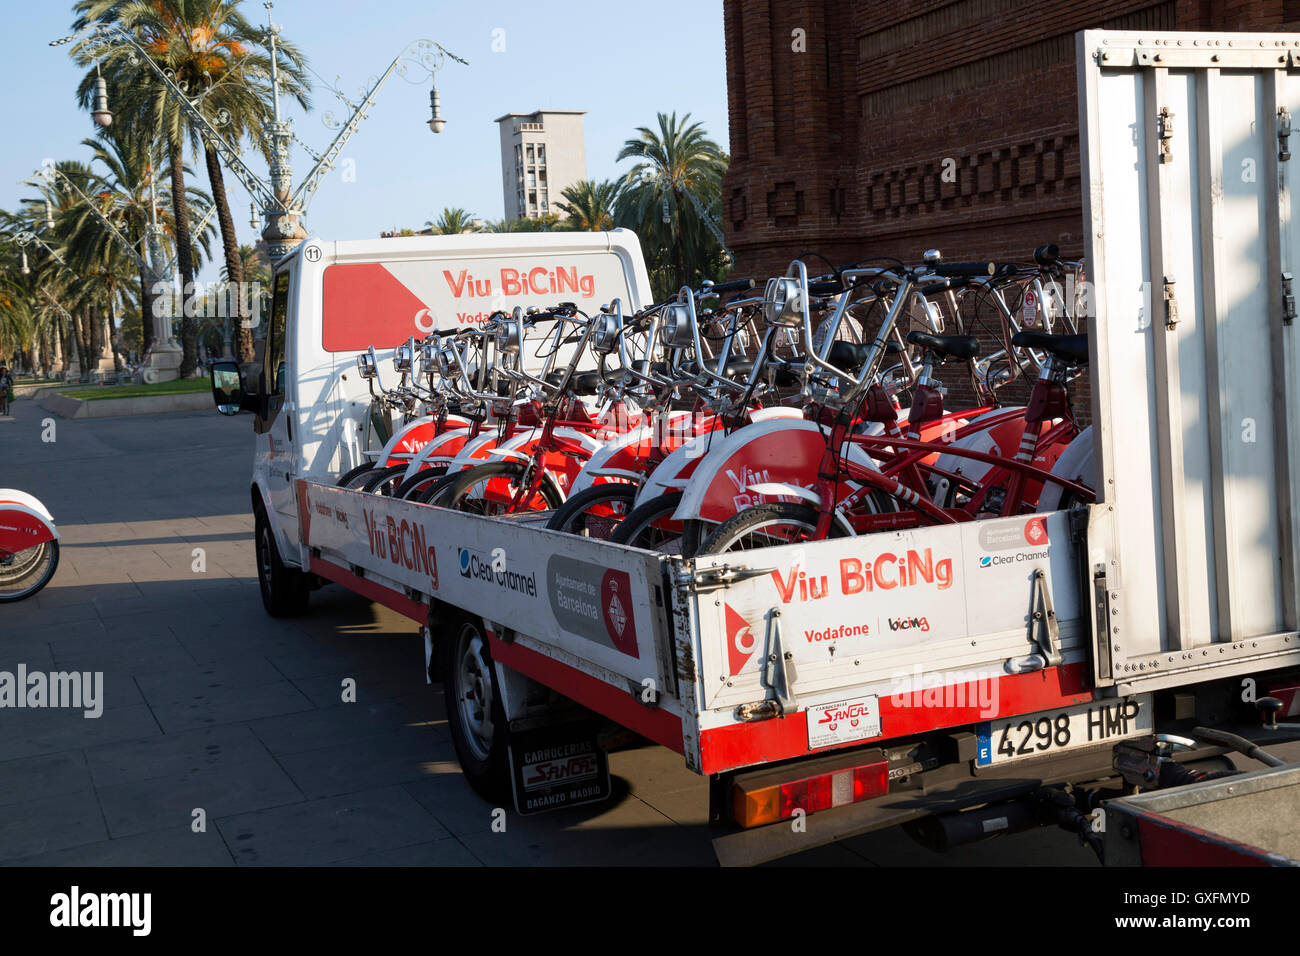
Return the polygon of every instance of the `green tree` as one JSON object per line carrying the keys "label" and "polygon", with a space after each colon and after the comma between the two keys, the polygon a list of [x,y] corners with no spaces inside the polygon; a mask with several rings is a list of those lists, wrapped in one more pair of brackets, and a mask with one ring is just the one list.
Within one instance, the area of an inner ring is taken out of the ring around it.
{"label": "green tree", "polygon": [[[233,146],[250,137],[269,153],[266,131],[273,118],[270,54],[261,47],[262,31],[244,19],[237,0],[80,0],[73,9],[78,15],[74,30],[96,22],[110,22],[133,34],[157,65],[169,70],[175,82],[189,97],[198,98],[205,116]],[[171,170],[176,226],[181,250],[178,262],[185,289],[191,286],[196,271],[188,248],[189,218],[185,198],[182,155],[186,144],[202,151],[220,227],[226,272],[234,284],[242,282],[237,240],[218,154],[202,128],[190,122],[150,68],[125,44],[117,44],[101,57],[101,66],[130,122],[141,123],[166,144]],[[281,90],[307,108],[309,101],[304,57],[282,37],[276,47]],[[182,321],[182,376],[192,373],[197,355],[197,323],[188,315]],[[252,330],[243,320],[238,325],[238,353],[242,361],[253,360]],[[78,91],[84,106],[93,97],[95,70],[87,72]]]}
{"label": "green tree", "polygon": [[617,158],[637,160],[625,177],[617,205],[617,222],[637,230],[650,265],[656,298],[663,298],[682,285],[693,285],[720,274],[727,264],[716,222],[720,206],[721,182],[729,161],[717,144],[708,138],[702,125],[686,114],[679,120],[675,113],[657,115],[658,129],[638,127],[636,137],[626,141]]}
{"label": "green tree", "polygon": [[483,231],[491,233],[532,232],[554,231],[560,223],[560,216],[554,212],[534,219],[525,217],[513,219],[504,218],[500,220],[485,223]]}
{"label": "green tree", "polygon": [[426,221],[424,225],[436,235],[452,235],[468,233],[475,231],[474,217],[461,207],[446,207],[436,221]]}
{"label": "green tree", "polygon": [[614,228],[616,223],[616,207],[622,183],[616,179],[599,182],[583,179],[568,186],[561,192],[562,199],[555,204],[566,216],[564,223],[567,228],[582,231],[604,231]]}

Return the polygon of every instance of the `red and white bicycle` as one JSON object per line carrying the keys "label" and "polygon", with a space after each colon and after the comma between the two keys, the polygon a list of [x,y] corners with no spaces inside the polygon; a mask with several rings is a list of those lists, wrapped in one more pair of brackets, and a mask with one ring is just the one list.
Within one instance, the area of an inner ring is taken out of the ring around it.
{"label": "red and white bicycle", "polygon": [[0,603],[16,602],[35,595],[51,580],[57,568],[59,559],[59,535],[51,515],[41,502],[32,495],[12,489],[0,489]]}

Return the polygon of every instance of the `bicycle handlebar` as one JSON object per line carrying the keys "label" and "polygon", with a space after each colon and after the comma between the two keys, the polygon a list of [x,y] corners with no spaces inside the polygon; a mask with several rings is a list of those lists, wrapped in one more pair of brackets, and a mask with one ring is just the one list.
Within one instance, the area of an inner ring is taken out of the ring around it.
{"label": "bicycle handlebar", "polygon": [[939,263],[926,267],[928,272],[942,277],[967,278],[981,278],[995,275],[999,268],[993,261],[984,261],[982,262],[961,262]]}
{"label": "bicycle handlebar", "polygon": [[750,278],[745,279],[739,279],[715,284],[708,289],[708,293],[719,295],[735,292],[747,291],[756,287],[756,280]]}

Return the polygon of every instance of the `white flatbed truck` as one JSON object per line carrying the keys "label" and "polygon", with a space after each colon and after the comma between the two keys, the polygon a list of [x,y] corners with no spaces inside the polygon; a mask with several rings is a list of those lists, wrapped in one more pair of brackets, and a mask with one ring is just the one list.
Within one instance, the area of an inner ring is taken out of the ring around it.
{"label": "white flatbed truck", "polygon": [[[1100,831],[1099,814],[1059,798],[1061,785],[1113,795],[1169,762],[1172,734],[1190,735],[1184,761],[1218,761],[1229,748],[1191,735],[1204,727],[1275,742],[1300,735],[1285,719],[1299,712],[1300,358],[1290,272],[1300,260],[1300,221],[1290,204],[1290,117],[1300,110],[1300,35],[1138,34],[1086,31],[1077,38],[1088,269],[1094,298],[1089,330],[1096,503],[1060,511],[688,559],[545,530],[545,517],[486,518],[334,486],[338,476],[362,460],[368,399],[352,360],[369,345],[385,346],[504,306],[622,300],[627,312],[650,303],[637,240],[628,233],[465,236],[334,243],[311,238],[277,265],[265,360],[238,400],[255,414],[258,445],[251,489],[263,593],[269,608],[300,609],[313,582],[334,582],[404,614],[424,627],[429,677],[444,681],[453,740],[469,781],[493,796],[509,786],[520,812],[577,804],[609,793],[599,728],[614,724],[680,753],[687,767],[709,778],[716,850],[722,863],[754,862],[896,823],[937,848],[1045,822]],[[1281,700],[1281,726],[1263,727],[1254,700]]]}

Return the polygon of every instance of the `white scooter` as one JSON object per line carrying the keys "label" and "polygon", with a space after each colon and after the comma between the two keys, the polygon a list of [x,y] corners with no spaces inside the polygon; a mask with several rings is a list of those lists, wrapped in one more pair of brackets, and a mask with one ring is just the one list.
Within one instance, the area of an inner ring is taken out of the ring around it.
{"label": "white scooter", "polygon": [[49,512],[35,496],[16,490],[0,488],[0,603],[16,602],[36,594],[51,580],[57,568],[59,559],[59,534]]}

